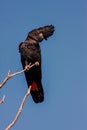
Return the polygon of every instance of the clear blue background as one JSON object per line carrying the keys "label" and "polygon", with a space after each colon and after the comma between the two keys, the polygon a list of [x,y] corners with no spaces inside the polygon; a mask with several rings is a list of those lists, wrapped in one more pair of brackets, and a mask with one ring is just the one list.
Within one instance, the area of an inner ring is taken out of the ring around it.
{"label": "clear blue background", "polygon": [[[12,130],[87,130],[87,1],[85,0],[42,0],[44,1],[38,0],[37,1],[31,0],[6,0],[8,1],[1,0],[0,3],[0,83],[5,77],[9,69],[13,73],[22,69],[20,61],[20,56],[18,50],[18,46],[21,42],[25,40],[28,32],[35,28],[41,27],[41,26],[53,24],[56,30],[53,36],[48,39],[48,41],[44,41],[40,44],[42,52],[42,68],[43,78],[42,80],[44,88],[45,96],[45,101],[40,104],[35,104],[30,95],[28,98],[24,106],[22,113],[14,127],[12,127]],[[24,96],[27,91],[27,85],[25,80],[24,73],[9,80],[0,91],[0,99],[5,93],[6,97],[4,104],[0,106],[0,130],[4,130],[11,122],[14,118],[19,108],[21,102]]]}

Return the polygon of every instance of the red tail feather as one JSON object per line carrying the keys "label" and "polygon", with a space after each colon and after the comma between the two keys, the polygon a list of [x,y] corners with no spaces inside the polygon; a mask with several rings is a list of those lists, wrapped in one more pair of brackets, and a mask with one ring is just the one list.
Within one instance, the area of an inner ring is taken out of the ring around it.
{"label": "red tail feather", "polygon": [[31,89],[33,91],[39,91],[36,83],[33,81],[32,85],[30,86],[32,86]]}
{"label": "red tail feather", "polygon": [[43,89],[41,84],[36,85],[38,84],[34,81],[33,81],[31,85],[31,94],[33,99],[35,103],[39,103],[43,101],[44,99],[44,94]]}

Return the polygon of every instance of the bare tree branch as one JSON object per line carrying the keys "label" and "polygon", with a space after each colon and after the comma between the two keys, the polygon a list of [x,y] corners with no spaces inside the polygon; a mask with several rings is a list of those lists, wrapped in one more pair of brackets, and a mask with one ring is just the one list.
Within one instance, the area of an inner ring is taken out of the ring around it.
{"label": "bare tree branch", "polygon": [[22,101],[20,107],[16,116],[13,121],[5,130],[10,130],[11,127],[14,126],[14,125],[17,121],[21,113],[25,102],[30,93],[31,86],[30,86]]}
{"label": "bare tree branch", "polygon": [[2,82],[0,85],[0,88],[4,87],[3,86],[7,81],[9,79],[13,77],[26,71],[30,71],[28,70],[34,66],[38,66],[39,64],[39,62],[35,62],[35,63],[31,65],[31,64],[25,66],[25,69],[22,70],[18,72],[11,74],[10,75],[10,71],[8,71],[8,75],[6,77]]}
{"label": "bare tree branch", "polygon": [[[39,62],[35,62],[34,64],[30,64],[25,66],[25,69],[22,70],[18,72],[11,74],[10,75],[10,71],[8,71],[8,75],[6,77],[2,82],[0,85],[0,88],[4,87],[3,86],[7,81],[9,79],[13,77],[26,71],[27,71],[31,70],[29,69],[35,66],[39,66]],[[10,130],[11,127],[14,126],[14,125],[17,121],[21,113],[26,100],[30,93],[30,90],[32,86],[29,86],[28,90],[24,97],[22,101],[19,109],[18,112],[15,117],[11,124],[4,130]],[[5,96],[2,96],[4,97],[0,100],[0,104],[2,104],[4,102]]]}
{"label": "bare tree branch", "polygon": [[5,94],[0,101],[0,104],[3,104],[5,99]]}

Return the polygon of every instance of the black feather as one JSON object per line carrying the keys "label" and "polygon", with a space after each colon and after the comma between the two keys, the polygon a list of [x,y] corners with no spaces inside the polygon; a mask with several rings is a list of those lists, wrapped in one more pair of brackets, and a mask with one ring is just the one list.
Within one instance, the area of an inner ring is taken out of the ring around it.
{"label": "black feather", "polygon": [[30,63],[32,64],[36,62],[37,61],[39,62],[39,66],[35,66],[29,70],[30,71],[25,72],[25,75],[28,87],[30,87],[30,85],[32,86],[31,89],[31,94],[34,101],[34,102],[38,103],[43,101],[44,99],[44,93],[41,80],[42,80],[41,65],[41,52],[40,48],[39,43],[40,42],[44,39],[47,40],[47,38],[51,36],[51,34],[52,36],[54,31],[54,27],[53,25],[49,25],[49,26],[40,27],[40,28],[32,30],[33,31],[29,32],[27,37],[25,41],[21,43],[20,43],[19,47],[19,51],[21,56],[21,60],[23,68],[24,69],[26,65]]}

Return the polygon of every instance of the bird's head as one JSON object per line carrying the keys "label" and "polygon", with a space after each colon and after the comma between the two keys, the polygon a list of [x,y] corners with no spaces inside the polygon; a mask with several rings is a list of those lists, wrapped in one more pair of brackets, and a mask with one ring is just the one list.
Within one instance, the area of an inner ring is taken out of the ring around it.
{"label": "bird's head", "polygon": [[38,29],[34,29],[36,30],[32,30],[32,31],[28,33],[27,40],[30,38],[36,41],[37,42],[41,42],[44,38],[43,34],[40,30],[39,32]]}
{"label": "bird's head", "polygon": [[52,36],[55,30],[53,25],[49,25],[47,26],[41,27],[37,29],[35,29],[29,32],[26,40],[30,40],[30,39],[34,40],[34,42],[38,43],[42,41],[43,39],[47,40],[49,36],[50,38],[51,34]]}

